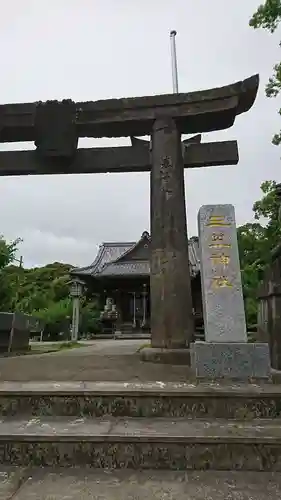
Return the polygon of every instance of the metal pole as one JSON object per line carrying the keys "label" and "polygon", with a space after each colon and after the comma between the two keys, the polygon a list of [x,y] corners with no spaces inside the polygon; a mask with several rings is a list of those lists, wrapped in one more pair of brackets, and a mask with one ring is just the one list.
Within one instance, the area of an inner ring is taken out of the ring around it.
{"label": "metal pole", "polygon": [[173,93],[178,93],[178,75],[177,66],[176,47],[175,39],[177,32],[173,29],[170,33],[171,52],[172,66],[172,75],[173,89]]}
{"label": "metal pole", "polygon": [[146,286],[144,283],[143,288],[143,314],[142,327],[145,327],[146,323]]}
{"label": "metal pole", "polygon": [[136,328],[136,294],[137,293],[133,292],[133,328]]}
{"label": "metal pole", "polygon": [[73,307],[72,326],[72,333],[71,338],[72,342],[76,342],[78,341],[79,323],[79,316],[80,302],[79,297],[74,296],[73,299]]}

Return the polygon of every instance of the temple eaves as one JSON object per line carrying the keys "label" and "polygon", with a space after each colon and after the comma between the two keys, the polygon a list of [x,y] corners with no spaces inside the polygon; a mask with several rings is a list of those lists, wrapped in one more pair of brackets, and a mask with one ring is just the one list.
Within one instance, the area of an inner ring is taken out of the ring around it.
{"label": "temple eaves", "polygon": [[[100,247],[98,252],[92,264],[85,267],[75,268],[70,271],[70,276],[76,276],[94,278],[102,278],[134,276],[149,276],[150,272],[150,267],[149,258],[140,260],[130,260],[130,254],[145,238],[149,244],[150,240],[150,235],[146,232],[137,242],[107,243],[103,243]],[[191,237],[188,242],[190,270],[192,277],[196,276],[200,271],[199,245],[197,237]]]}

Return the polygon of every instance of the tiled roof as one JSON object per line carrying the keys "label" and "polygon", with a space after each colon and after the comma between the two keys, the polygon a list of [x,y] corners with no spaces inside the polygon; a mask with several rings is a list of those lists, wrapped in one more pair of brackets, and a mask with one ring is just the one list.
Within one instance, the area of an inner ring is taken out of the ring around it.
{"label": "tiled roof", "polygon": [[93,263],[88,266],[80,268],[76,268],[71,271],[72,274],[94,275],[99,273],[106,264],[116,261],[118,259],[135,245],[135,241],[131,243],[103,243],[99,248],[98,253]]}
{"label": "tiled roof", "polygon": [[[131,260],[129,255],[139,242],[125,242],[121,243],[103,243],[100,247],[97,255],[92,264],[86,267],[73,269],[70,274],[84,276],[100,277],[111,276],[148,276],[150,273],[150,264],[149,260]],[[195,276],[200,270],[199,247],[198,238],[194,237],[189,240],[189,255],[191,276]],[[147,233],[144,233],[143,237],[147,237]]]}
{"label": "tiled roof", "polygon": [[149,261],[139,261],[135,261],[121,262],[112,263],[105,266],[99,274],[99,276],[118,276],[122,275],[139,276],[146,276],[150,274],[150,265]]}

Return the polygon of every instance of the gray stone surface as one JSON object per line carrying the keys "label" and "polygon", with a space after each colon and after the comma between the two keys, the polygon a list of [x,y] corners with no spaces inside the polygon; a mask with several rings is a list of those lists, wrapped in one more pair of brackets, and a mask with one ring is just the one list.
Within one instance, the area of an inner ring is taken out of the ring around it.
{"label": "gray stone surface", "polygon": [[269,349],[268,344],[256,343],[220,343],[197,342],[191,345],[191,365],[193,370],[198,378],[205,378],[209,379],[224,378],[247,380],[252,378],[261,379],[266,379],[270,378],[271,372],[270,366]]}
{"label": "gray stone surface", "polygon": [[122,381],[126,382],[133,381],[186,381],[190,379],[190,367],[180,365],[176,366],[170,365],[168,371],[166,366],[158,363],[148,363],[142,362],[138,350],[147,342],[142,340],[99,340],[88,346],[72,349],[68,349],[53,353],[45,354],[36,354],[0,359],[0,381],[76,381]]}
{"label": "gray stone surface", "polygon": [[180,383],[151,382],[141,383],[95,382],[20,383],[12,382],[0,383],[0,404],[2,417],[19,417],[28,419],[47,416],[84,417],[105,417],[109,418],[120,417],[211,418],[246,418],[250,420],[256,418],[281,418],[281,386],[267,383],[258,384],[238,383],[230,383],[225,380],[220,382]]}
{"label": "gray stone surface", "polygon": [[28,477],[28,470],[25,468],[12,466],[8,466],[0,465],[0,500],[9,500],[17,498],[16,494],[20,489],[25,482]]}
{"label": "gray stone surface", "polygon": [[189,258],[188,252],[184,182],[184,175],[181,138],[176,122],[172,117],[156,116],[153,126],[152,135],[152,148],[151,157],[152,161],[151,178],[151,219],[150,288],[151,312],[150,323],[152,348],[185,348],[192,338],[194,333]]}
{"label": "gray stone surface", "polygon": [[0,397],[7,396],[13,397],[30,396],[68,396],[92,396],[127,396],[131,395],[135,397],[139,395],[147,396],[151,395],[156,396],[164,395],[171,396],[183,395],[189,397],[207,397],[238,396],[242,398],[255,397],[277,397],[281,398],[281,385],[248,383],[197,382],[192,383],[184,382],[164,382],[160,381],[132,382],[92,382],[72,381],[52,382],[54,381],[14,382],[7,381],[5,382],[0,382]]}
{"label": "gray stone surface", "polygon": [[166,364],[177,365],[190,365],[190,353],[188,349],[164,349],[153,347],[147,347],[140,350],[140,356],[143,361]]}
{"label": "gray stone surface", "polygon": [[[278,500],[281,496],[281,473],[261,472],[257,474],[253,472],[236,472],[228,471],[224,472],[210,471],[189,472],[159,471],[134,471],[122,470],[116,471],[110,470],[100,471],[80,468],[71,470],[57,469],[39,469],[31,471],[28,479],[18,493],[14,495],[14,500],[138,500],[227,500]],[[7,500],[11,497],[1,497],[1,500]]]}
{"label": "gray stone surface", "polygon": [[206,443],[215,444],[220,441],[224,443],[248,443],[281,444],[281,418],[271,419],[234,420],[228,419],[200,419],[143,417],[125,418],[105,418],[41,417],[33,417],[25,419],[6,417],[0,423],[0,443],[8,441],[38,443],[73,443],[83,441],[90,443],[120,442],[129,443],[174,443],[185,444]]}
{"label": "gray stone surface", "polygon": [[13,419],[9,417],[0,423],[0,458],[2,464],[22,466],[61,466],[65,467],[86,466],[101,469],[110,468],[161,470],[222,470],[281,471],[281,419],[227,420],[223,419],[155,418],[95,418],[33,418],[25,420]]}
{"label": "gray stone surface", "polygon": [[241,280],[234,207],[230,205],[205,205],[200,208],[198,215],[198,224],[200,243],[201,277],[203,300],[203,307],[205,330],[205,338],[207,342],[246,342],[247,338]]}

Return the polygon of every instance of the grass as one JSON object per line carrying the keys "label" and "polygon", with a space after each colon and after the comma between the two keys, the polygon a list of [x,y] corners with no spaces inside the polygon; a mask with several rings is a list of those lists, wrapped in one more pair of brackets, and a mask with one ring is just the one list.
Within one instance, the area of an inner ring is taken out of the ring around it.
{"label": "grass", "polygon": [[65,342],[60,343],[58,350],[69,349],[82,347],[86,344],[81,344],[77,341],[78,342],[67,341]]}
{"label": "grass", "polygon": [[146,348],[150,348],[151,347],[151,343],[149,342],[147,343],[145,343],[140,346],[137,350],[137,352],[139,352],[144,349]]}
{"label": "grass", "polygon": [[48,343],[44,344],[44,342],[32,343],[29,346],[28,350],[24,351],[16,351],[18,352],[13,351],[9,353],[5,352],[0,354],[0,358],[3,357],[11,357],[28,355],[45,354],[56,352],[83,347],[87,347],[88,344],[76,342],[69,341],[60,342]]}
{"label": "grass", "polygon": [[54,342],[53,344],[49,344],[49,343],[44,345],[44,342],[33,344],[30,345],[31,350],[25,354],[39,354],[55,352],[72,349],[76,348],[85,347],[88,345],[86,344],[80,344],[79,342],[65,341],[63,342]]}

